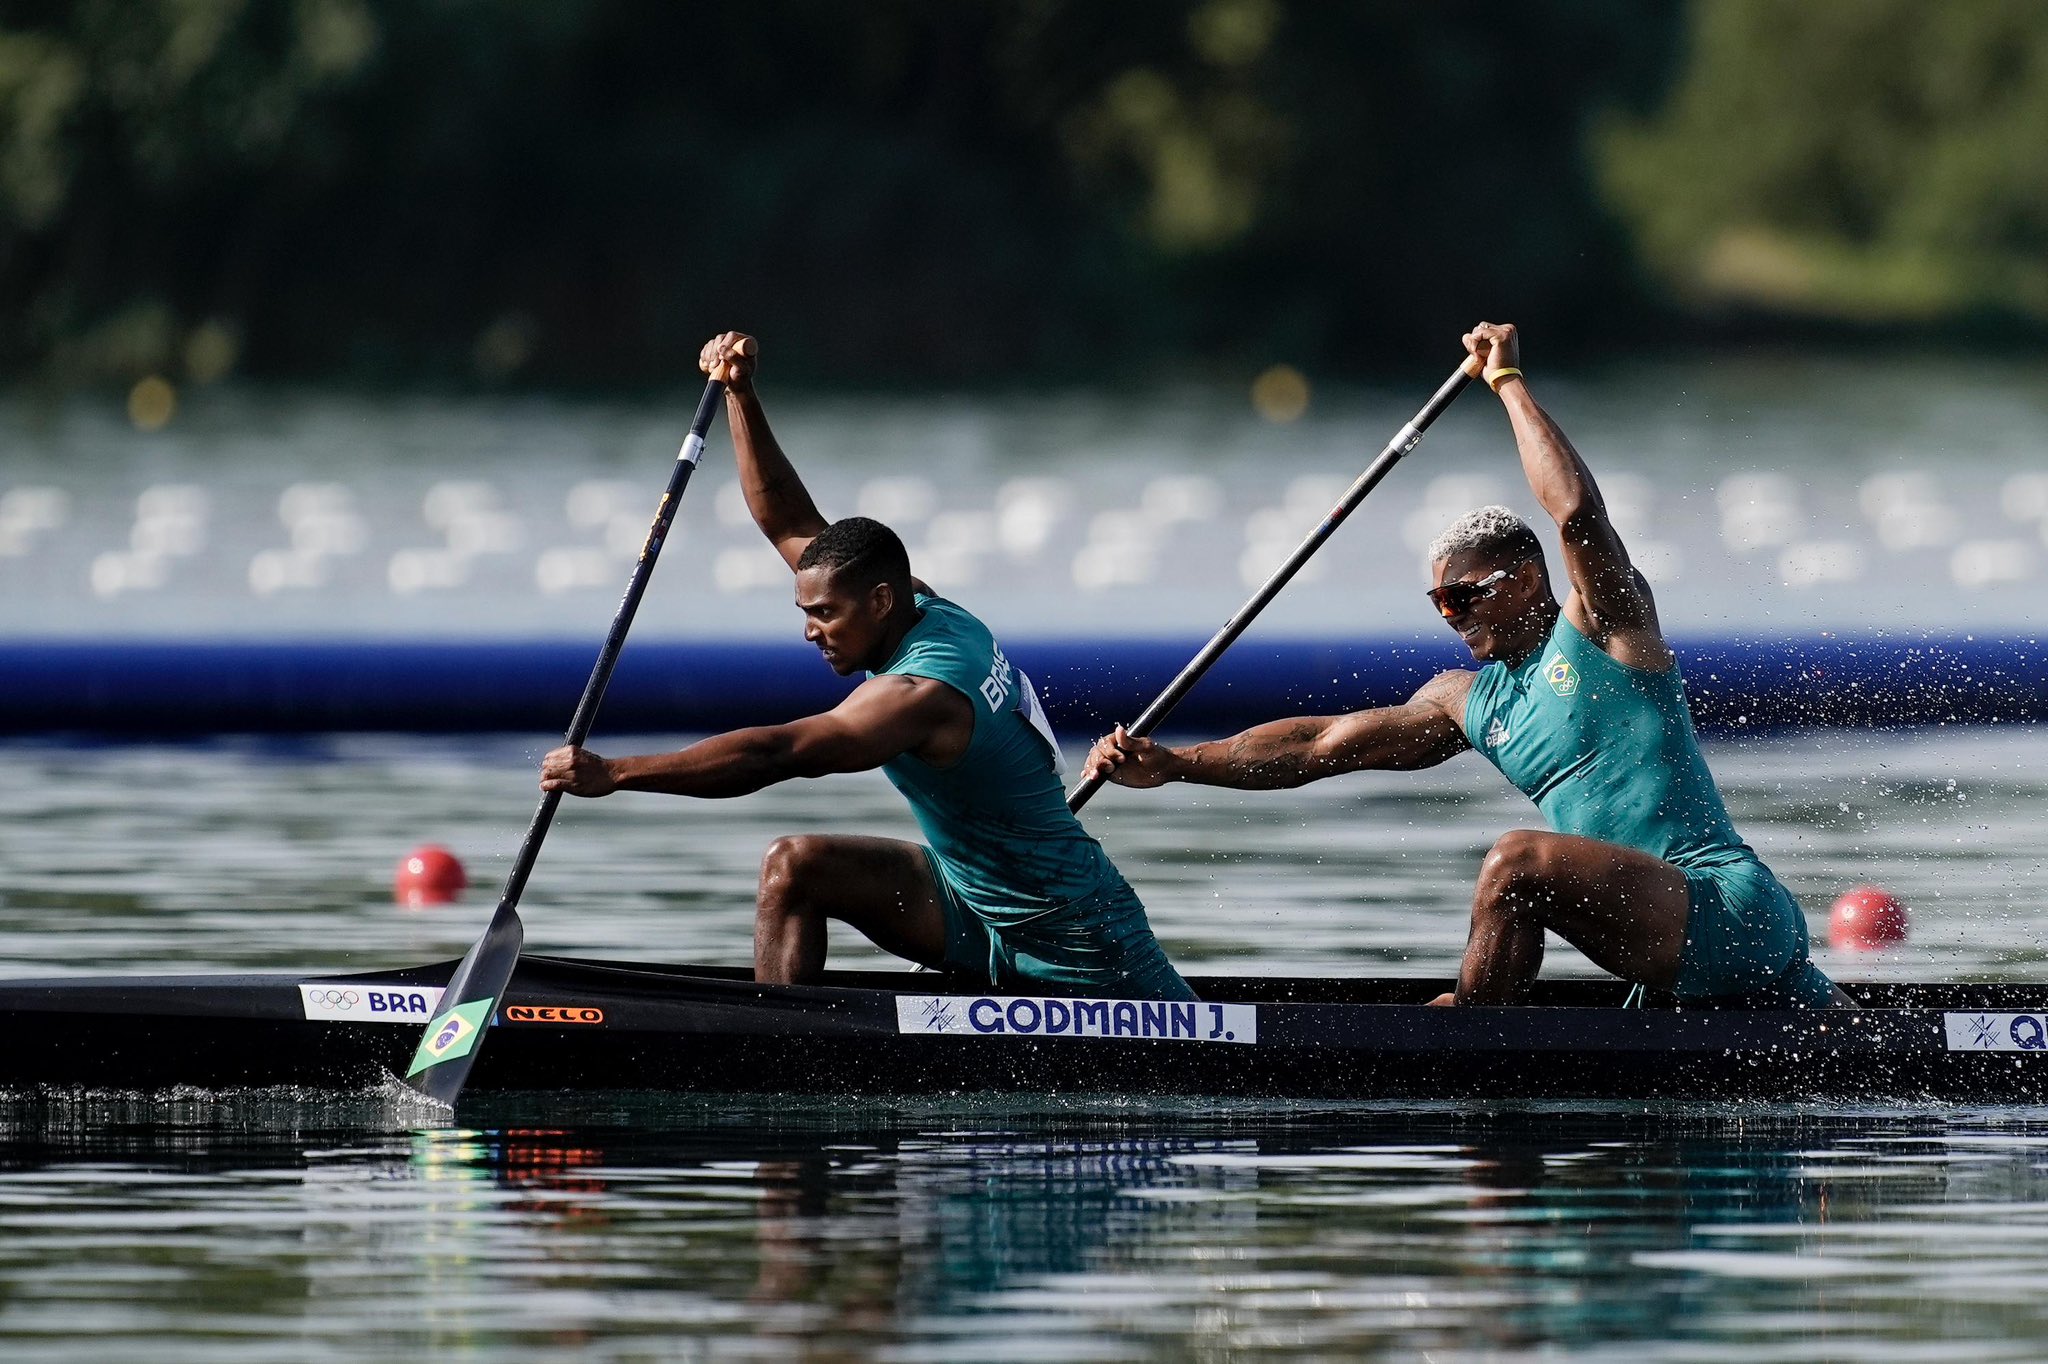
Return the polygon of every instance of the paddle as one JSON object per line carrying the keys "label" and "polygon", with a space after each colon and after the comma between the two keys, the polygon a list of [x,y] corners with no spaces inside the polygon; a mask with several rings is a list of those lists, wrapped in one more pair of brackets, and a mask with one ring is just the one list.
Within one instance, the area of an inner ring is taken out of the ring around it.
{"label": "paddle", "polygon": [[[1146,737],[1160,724],[1211,667],[1395,465],[1420,443],[1424,434],[1479,372],[1480,361],[1471,356],[1445,381],[1414,418],[1404,425],[1346,492],[1340,501],[1282,564],[1125,731],[1133,737]],[[1069,808],[1077,813],[1105,782],[1102,776],[1085,776],[1066,797]]]}
{"label": "paddle", "polygon": [[[459,964],[442,995],[439,1014],[427,1025],[406,1080],[423,1095],[453,1106],[474,1063],[495,1008],[512,976],[523,941],[523,926],[516,908],[562,795],[553,790],[543,796],[522,843],[488,928]],[[582,745],[588,734],[684,491],[702,453],[706,434],[724,393],[725,383],[715,378],[707,383],[627,588],[565,736],[565,745]]]}

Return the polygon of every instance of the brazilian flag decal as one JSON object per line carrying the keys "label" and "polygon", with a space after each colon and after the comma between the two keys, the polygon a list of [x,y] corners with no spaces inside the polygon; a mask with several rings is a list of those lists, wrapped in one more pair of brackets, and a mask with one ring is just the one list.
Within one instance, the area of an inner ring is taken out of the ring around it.
{"label": "brazilian flag decal", "polygon": [[1545,668],[1544,675],[1553,691],[1561,697],[1570,697],[1579,690],[1580,682],[1579,676],[1571,664],[1560,653],[1554,653]]}
{"label": "brazilian flag decal", "polygon": [[495,1002],[495,996],[460,1005],[443,1013],[427,1027],[408,1073],[408,1078],[436,1064],[465,1056],[473,1050],[482,1029],[486,1025]]}

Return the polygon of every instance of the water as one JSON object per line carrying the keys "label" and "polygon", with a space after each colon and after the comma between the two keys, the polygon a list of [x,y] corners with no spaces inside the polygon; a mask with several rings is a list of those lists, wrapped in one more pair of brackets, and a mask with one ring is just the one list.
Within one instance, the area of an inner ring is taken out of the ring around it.
{"label": "water", "polygon": [[[151,1099],[62,1095],[0,1097],[0,1354],[11,1360],[379,1360],[419,1355],[513,1361],[834,1358],[1026,1360],[1282,1357],[1677,1360],[2038,1359],[2048,1338],[2038,1285],[2048,1266],[2048,1111],[1629,1106],[1417,1108],[1047,1101],[494,1100],[437,1129],[375,1094],[337,1099],[260,1093]],[[6,975],[265,967],[313,972],[452,956],[475,934],[530,808],[537,741],[352,738],[159,746],[0,745],[0,959]],[[1533,814],[1469,755],[1428,773],[1360,775],[1290,793],[1104,792],[1088,816],[1147,899],[1165,944],[1190,969],[1448,975],[1457,959],[1471,874],[1490,839]],[[1711,749],[1737,821],[1816,914],[1849,882],[1880,881],[1914,905],[1914,941],[1890,954],[1820,959],[1846,978],[2038,979],[2048,735],[1978,730],[1784,737]],[[776,833],[830,829],[908,836],[908,815],[879,778],[844,776],[719,803],[632,796],[566,806],[525,903],[535,949],[605,956],[743,963],[757,856]],[[397,855],[426,837],[453,845],[481,885],[462,906],[404,912],[388,902]],[[882,960],[839,939],[839,965]],[[1559,946],[1551,973],[1591,969]]]}
{"label": "water", "polygon": [[[13,780],[0,787],[0,966],[8,975],[232,969],[359,969],[460,955],[474,938],[532,811],[538,756],[556,741],[341,736],[289,741],[235,739],[171,746],[0,745]],[[1098,794],[1086,818],[1145,898],[1162,941],[1189,968],[1248,973],[1452,974],[1463,943],[1471,882],[1484,851],[1503,829],[1539,824],[1537,813],[1474,754],[1422,773],[1360,773],[1290,792],[1240,793],[1180,786]],[[1847,885],[1874,880],[1917,911],[1912,943],[1890,953],[1818,958],[1828,970],[1872,978],[2029,979],[2048,954],[2040,913],[2048,859],[2038,835],[2048,804],[2048,734],[2031,727],[1940,730],[1905,736],[1827,732],[1713,745],[1710,758],[1739,828],[1813,913],[1816,939],[1825,941],[1825,908]],[[761,852],[777,834],[832,831],[917,839],[907,808],[878,772],[782,785],[742,800],[693,802],[639,793],[564,804],[523,904],[531,949],[652,960],[746,963],[751,949],[751,903]],[[389,879],[400,854],[421,841],[444,842],[466,860],[475,887],[467,907],[407,912],[390,904]],[[598,733],[592,746],[619,754],[676,745],[679,739]],[[847,936],[834,940],[834,965],[879,965],[889,960]],[[1567,973],[1592,969],[1560,944],[1549,969]]]}
{"label": "water", "polygon": [[[1384,1107],[1043,1101],[492,1100],[444,1127],[384,1096],[0,1096],[0,1356],[10,1360],[477,1360],[1394,1358],[1408,1360],[2022,1360],[2048,1356],[2048,1110]],[[169,431],[136,434],[109,404],[0,402],[0,634],[558,634],[597,639],[690,406],[194,393]],[[0,976],[262,968],[313,974],[454,957],[476,935],[532,807],[542,737],[461,741],[365,736],[116,747],[0,742]],[[1768,358],[1591,373],[1544,389],[1596,467],[1674,630],[2033,629],[2046,547],[2048,400],[2035,368]],[[919,568],[1007,633],[1206,633],[1421,400],[1418,387],[1324,392],[1299,426],[1263,427],[1234,394],[864,402],[773,396],[780,431],[830,510],[880,513],[905,529]],[[1458,959],[1473,872],[1493,837],[1536,816],[1470,755],[1424,774],[1363,774],[1289,793],[1104,792],[1087,816],[1145,897],[1168,950],[1190,971],[1449,975]],[[1913,941],[1883,955],[1818,955],[1845,978],[2041,980],[2048,736],[2027,729],[1779,736],[1710,750],[1738,824],[1815,916],[1850,883],[1883,883],[1914,907]],[[535,950],[633,959],[745,962],[759,852],[774,835],[818,829],[912,837],[900,799],[870,775],[796,784],[730,803],[629,796],[565,806],[524,904]],[[1301,634],[1431,628],[1418,597],[1417,539],[1484,495],[1524,506],[1498,414],[1470,394],[1258,627]],[[642,617],[643,635],[790,632],[785,582],[709,459]],[[406,912],[388,899],[398,856],[430,838],[461,853],[477,886],[462,906]],[[841,936],[835,965],[884,961]],[[599,734],[609,752],[676,741]],[[1591,971],[1556,945],[1550,974]]]}
{"label": "water", "polygon": [[174,1105],[61,1102],[0,1112],[0,1344],[9,1359],[196,1361],[306,1359],[658,1360],[830,1358],[1007,1361],[1283,1357],[1460,1360],[2037,1360],[2048,1328],[2037,1284],[2048,1267],[2048,1123],[2036,1112],[1406,1111],[1161,1106],[1128,1112],[986,1111],[970,1106],[611,1105],[568,1118],[503,1112],[487,1127],[409,1132],[380,1128],[367,1107],[193,1098]]}

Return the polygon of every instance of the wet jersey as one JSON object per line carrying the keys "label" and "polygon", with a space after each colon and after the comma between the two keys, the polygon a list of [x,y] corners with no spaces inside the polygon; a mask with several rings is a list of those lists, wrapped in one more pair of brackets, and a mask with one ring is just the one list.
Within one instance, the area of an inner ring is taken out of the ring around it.
{"label": "wet jersey", "polygon": [[1543,647],[1516,666],[1490,662],[1479,671],[1468,694],[1463,723],[1468,740],[1517,788],[1534,800],[1554,830],[1634,847],[1682,868],[1708,866],[1754,856],[1738,836],[1700,750],[1679,670],[1654,672],[1627,666],[1605,653],[1561,615]]}
{"label": "wet jersey", "polygon": [[878,674],[929,677],[960,691],[976,716],[972,740],[960,759],[940,769],[907,752],[883,765],[883,771],[909,802],[938,866],[953,890],[979,915],[996,926],[1018,922],[1080,899],[1122,879],[1105,852],[1068,809],[1060,781],[1058,746],[1029,680],[1007,658],[987,628],[969,612],[941,597],[919,594],[914,600],[924,615]]}

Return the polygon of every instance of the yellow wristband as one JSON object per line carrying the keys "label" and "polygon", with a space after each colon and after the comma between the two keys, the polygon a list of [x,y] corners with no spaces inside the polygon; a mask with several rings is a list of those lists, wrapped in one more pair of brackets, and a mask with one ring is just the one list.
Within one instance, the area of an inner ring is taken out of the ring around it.
{"label": "yellow wristband", "polygon": [[1501,367],[1484,371],[1482,376],[1492,390],[1498,394],[1500,382],[1511,377],[1522,377],[1522,372],[1519,368],[1511,367]]}

